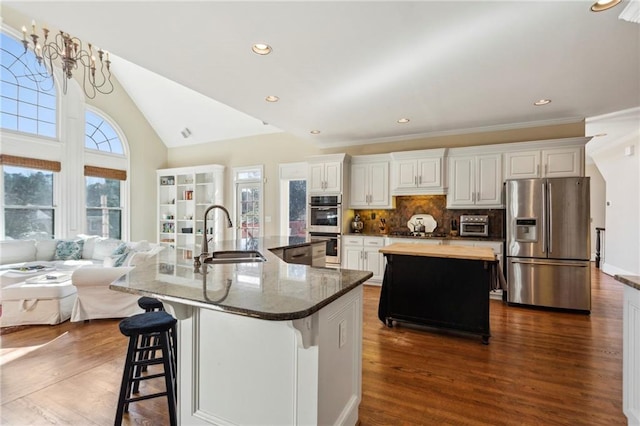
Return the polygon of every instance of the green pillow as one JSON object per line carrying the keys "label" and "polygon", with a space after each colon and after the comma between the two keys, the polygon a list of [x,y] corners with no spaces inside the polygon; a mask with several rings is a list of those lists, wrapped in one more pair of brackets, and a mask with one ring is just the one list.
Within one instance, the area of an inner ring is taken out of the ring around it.
{"label": "green pillow", "polygon": [[53,259],[56,260],[78,260],[82,259],[82,255],[84,243],[84,240],[80,239],[81,240],[62,240],[57,243]]}

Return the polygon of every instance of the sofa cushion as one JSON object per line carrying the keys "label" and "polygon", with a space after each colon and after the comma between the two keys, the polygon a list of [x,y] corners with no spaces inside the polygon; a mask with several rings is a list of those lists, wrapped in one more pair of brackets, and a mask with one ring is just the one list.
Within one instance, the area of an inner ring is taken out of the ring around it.
{"label": "sofa cushion", "polygon": [[83,254],[82,255],[83,259],[93,259],[93,255],[96,242],[100,237],[93,235],[82,234],[78,234],[78,238],[80,238],[84,240]]}
{"label": "sofa cushion", "polygon": [[36,260],[51,261],[54,257],[56,250],[57,245],[60,240],[54,239],[48,240],[40,240],[36,241]]}
{"label": "sofa cushion", "polygon": [[1,265],[32,261],[36,260],[36,240],[5,240],[0,242],[0,263]]}
{"label": "sofa cushion", "polygon": [[122,241],[115,239],[98,238],[95,243],[93,254],[91,258],[97,260],[103,260],[106,258],[111,256],[113,252],[122,242]]}
{"label": "sofa cushion", "polygon": [[84,240],[81,239],[77,240],[62,240],[57,243],[56,248],[54,255],[54,260],[78,260],[82,259],[82,255]]}

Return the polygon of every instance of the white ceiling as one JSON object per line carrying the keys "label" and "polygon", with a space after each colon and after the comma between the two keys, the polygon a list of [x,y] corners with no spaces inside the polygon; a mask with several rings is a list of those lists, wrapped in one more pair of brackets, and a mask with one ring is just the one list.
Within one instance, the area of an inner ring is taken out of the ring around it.
{"label": "white ceiling", "polygon": [[[640,106],[640,25],[617,19],[628,1],[606,12],[589,12],[590,1],[427,1],[257,2],[97,1],[60,2],[54,1],[2,2],[25,15],[111,51],[115,75],[168,147],[283,131],[311,140],[323,147],[357,144],[484,129],[518,127],[539,123],[578,120]],[[251,51],[252,43],[264,42],[273,46],[273,54],[260,57]],[[534,107],[533,102],[544,97],[553,100],[548,106]],[[179,132],[187,126],[193,134],[185,140]],[[264,102],[267,95],[278,95],[280,102]],[[411,119],[406,125],[395,122],[402,116]],[[315,129],[322,130],[318,136],[308,133]]]}

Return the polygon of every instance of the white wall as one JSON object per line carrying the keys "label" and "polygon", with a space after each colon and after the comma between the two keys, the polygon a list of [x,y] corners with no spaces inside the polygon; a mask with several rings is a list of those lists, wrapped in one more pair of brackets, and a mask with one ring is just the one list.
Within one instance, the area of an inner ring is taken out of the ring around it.
{"label": "white wall", "polygon": [[[605,226],[606,230],[604,251],[605,255],[604,262],[601,267],[604,272],[611,275],[619,274],[632,275],[640,275],[640,133],[635,133],[617,141],[613,144],[605,145],[598,148],[590,154],[601,173],[606,183],[606,211]],[[625,150],[633,150],[633,155],[625,155]]]}
{"label": "white wall", "polygon": [[590,177],[590,208],[591,222],[590,226],[591,236],[591,259],[595,261],[596,243],[596,227],[604,228],[606,224],[605,206],[606,196],[606,182],[595,164],[591,163],[585,165],[585,175]]}

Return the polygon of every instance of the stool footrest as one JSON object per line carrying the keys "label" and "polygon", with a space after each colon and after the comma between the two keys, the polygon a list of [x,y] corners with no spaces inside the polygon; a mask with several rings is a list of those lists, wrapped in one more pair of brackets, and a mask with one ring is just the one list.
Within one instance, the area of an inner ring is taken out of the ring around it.
{"label": "stool footrest", "polygon": [[166,396],[168,395],[167,391],[148,395],[146,395],[137,397],[127,398],[125,399],[125,403],[135,402],[154,398],[159,397]]}
{"label": "stool footrest", "polygon": [[165,374],[163,373],[157,373],[159,374],[146,375],[148,376],[135,377],[131,379],[132,382],[136,381],[140,381],[152,379],[161,377],[165,377]]}

